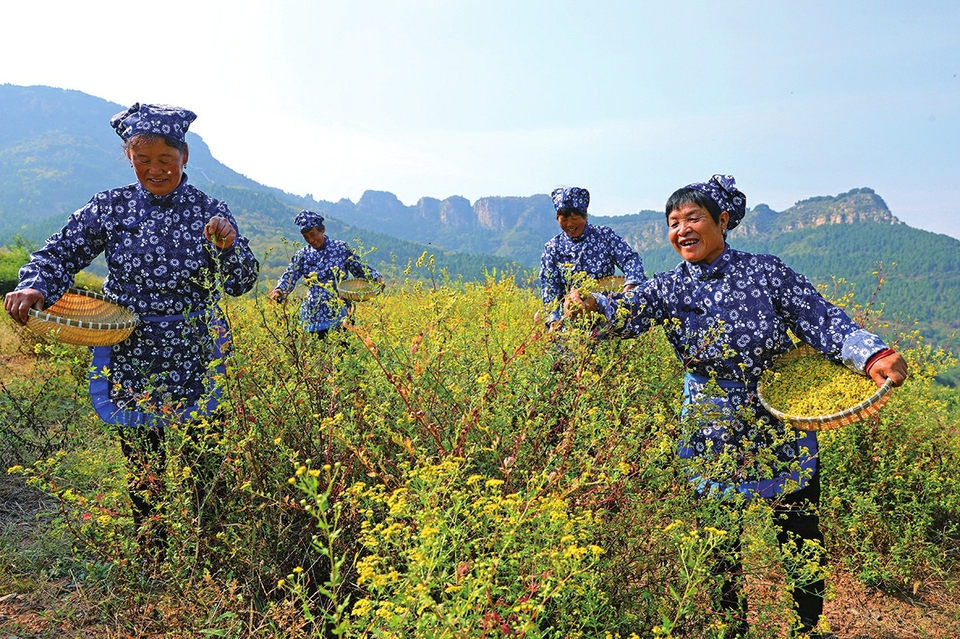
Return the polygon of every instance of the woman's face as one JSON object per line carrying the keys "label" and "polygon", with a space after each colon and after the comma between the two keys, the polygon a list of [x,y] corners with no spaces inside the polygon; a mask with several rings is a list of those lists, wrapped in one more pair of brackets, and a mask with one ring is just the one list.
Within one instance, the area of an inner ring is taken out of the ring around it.
{"label": "woman's face", "polygon": [[183,170],[188,158],[188,149],[179,150],[173,147],[168,146],[162,138],[158,138],[148,141],[134,138],[128,148],[128,157],[135,171],[138,181],[151,193],[157,196],[167,195],[178,187],[182,178]]}
{"label": "woman's face", "polygon": [[325,235],[323,230],[316,227],[312,227],[301,232],[306,242],[315,249],[321,249],[325,240]]}
{"label": "woman's face", "polygon": [[575,238],[580,236],[584,231],[587,221],[586,217],[574,211],[565,210],[557,213],[557,220],[560,227],[568,237]]}
{"label": "woman's face", "polygon": [[688,262],[701,262],[709,264],[713,262],[722,254],[725,244],[723,233],[729,221],[729,215],[725,210],[720,214],[719,223],[715,222],[706,209],[692,202],[686,202],[671,211],[667,218],[669,240],[680,256]]}

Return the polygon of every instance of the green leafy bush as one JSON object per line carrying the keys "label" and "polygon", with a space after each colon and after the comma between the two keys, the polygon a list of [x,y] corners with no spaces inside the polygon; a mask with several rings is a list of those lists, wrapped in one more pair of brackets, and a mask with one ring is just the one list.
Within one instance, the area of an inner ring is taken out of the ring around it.
{"label": "green leafy bush", "polygon": [[[452,282],[421,259],[426,276],[398,281],[385,294],[356,306],[345,329],[322,340],[301,332],[296,299],[277,305],[261,295],[223,302],[235,338],[227,374],[221,377],[223,420],[169,430],[162,476],[165,496],[157,522],[171,537],[165,556],[148,566],[140,562],[125,492],[137,471],[126,467],[109,430],[96,422],[83,397],[84,352],[26,352],[39,371],[54,356],[78,362],[59,373],[57,394],[42,376],[26,376],[0,391],[0,408],[21,397],[36,398],[39,424],[69,423],[57,445],[63,451],[20,463],[23,472],[60,500],[60,523],[72,534],[87,575],[116,596],[104,598],[102,615],[113,619],[128,600],[165,611],[155,627],[186,634],[385,637],[390,636],[721,636],[729,621],[717,607],[713,562],[741,538],[755,636],[779,637],[790,615],[789,596],[756,586],[775,583],[781,557],[765,503],[729,510],[693,496],[675,451],[684,426],[680,418],[681,368],[660,330],[629,340],[592,340],[586,324],[548,333],[541,321],[537,296],[508,273],[477,283]],[[951,360],[910,334],[897,346],[909,356],[913,376],[872,422],[824,433],[821,446],[824,481],[823,519],[830,555],[857,568],[864,581],[883,585],[920,584],[948,573],[956,548],[960,487],[951,475],[958,463],[956,395],[931,380]],[[201,471],[212,479],[205,503],[196,503],[195,479]],[[786,550],[786,558],[821,574],[830,568]],[[850,307],[866,323],[878,318]]]}

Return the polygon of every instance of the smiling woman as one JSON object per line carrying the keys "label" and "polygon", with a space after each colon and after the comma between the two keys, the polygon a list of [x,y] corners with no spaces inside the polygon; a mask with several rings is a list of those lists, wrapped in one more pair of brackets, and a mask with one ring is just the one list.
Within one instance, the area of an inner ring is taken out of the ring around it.
{"label": "smiling woman", "polygon": [[[251,290],[260,269],[226,204],[204,194],[189,183],[184,170],[189,154],[184,135],[197,115],[183,108],[138,103],[110,119],[138,179],[134,184],[98,193],[72,216],[20,270],[16,289],[5,296],[5,309],[18,324],[26,323],[30,309],[40,310],[57,302],[74,282],[74,276],[104,252],[109,272],[102,286],[105,298],[137,314],[140,320],[132,334],[116,345],[94,348],[89,391],[98,416],[119,428],[122,451],[130,461],[133,518],[145,549],[162,551],[166,532],[154,528],[152,512],[160,496],[160,483],[147,477],[163,475],[165,426],[183,417],[190,432],[197,417],[213,417],[219,401],[212,375],[221,370],[230,335],[218,309],[220,294],[239,295]],[[199,467],[194,487],[198,508],[210,486]]]}
{"label": "smiling woman", "polygon": [[712,263],[724,250],[726,229],[729,222],[729,215],[725,210],[718,215],[719,223],[714,223],[708,210],[695,202],[684,202],[670,212],[667,219],[668,225],[668,239],[681,257],[690,262],[701,262]]}
{"label": "smiling woman", "polygon": [[[905,361],[876,335],[855,324],[841,309],[825,300],[810,282],[774,256],[750,254],[732,249],[726,242],[726,232],[738,226],[746,212],[746,198],[730,175],[715,175],[708,181],[688,185],[672,193],[665,206],[669,240],[683,260],[673,271],[656,274],[627,294],[581,296],[572,291],[568,311],[574,315],[585,310],[603,312],[613,328],[625,335],[641,333],[660,323],[686,371],[679,454],[686,462],[693,489],[700,496],[742,505],[742,500],[770,499],[777,514],[778,538],[782,545],[789,540],[821,565],[824,560],[817,508],[820,492],[817,432],[800,430],[775,418],[758,400],[757,387],[760,376],[782,354],[793,348],[792,333],[828,358],[872,379],[876,386],[902,384],[907,374]],[[731,535],[731,559],[717,563],[716,572],[724,579],[720,603],[731,618],[730,637],[747,635],[746,602],[740,595],[739,534]],[[806,578],[787,565],[801,632],[811,632],[817,625],[823,610],[824,580]]]}
{"label": "smiling woman", "polygon": [[156,196],[165,196],[179,186],[189,154],[187,145],[171,139],[166,139],[162,136],[141,134],[129,139],[125,145],[126,152],[139,182],[149,191]]}

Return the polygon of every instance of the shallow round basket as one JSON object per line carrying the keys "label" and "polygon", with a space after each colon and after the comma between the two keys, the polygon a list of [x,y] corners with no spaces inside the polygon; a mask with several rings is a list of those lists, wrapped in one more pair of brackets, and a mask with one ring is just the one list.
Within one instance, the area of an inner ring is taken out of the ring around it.
{"label": "shallow round basket", "polygon": [[[890,397],[893,389],[893,382],[889,380],[872,395],[861,402],[839,412],[828,415],[816,416],[801,416],[789,414],[779,410],[770,405],[764,394],[764,383],[762,379],[758,385],[758,394],[761,404],[772,416],[801,430],[813,431],[828,430],[862,421],[877,413]],[[778,357],[774,366],[791,358],[806,357],[815,357],[826,358],[823,354],[807,344],[799,344]]]}
{"label": "shallow round basket", "polygon": [[338,294],[341,298],[351,301],[363,301],[368,300],[382,292],[384,285],[375,281],[359,279],[349,279],[341,281],[336,287]]}
{"label": "shallow round basket", "polygon": [[625,284],[625,276],[608,276],[597,279],[597,288],[598,292],[611,293],[617,293],[621,292]]}
{"label": "shallow round basket", "polygon": [[132,311],[111,302],[103,295],[89,291],[70,288],[56,303],[44,310],[29,309],[27,327],[38,334],[52,336],[65,343],[87,346],[104,346],[116,344],[126,339],[138,324],[138,318]]}

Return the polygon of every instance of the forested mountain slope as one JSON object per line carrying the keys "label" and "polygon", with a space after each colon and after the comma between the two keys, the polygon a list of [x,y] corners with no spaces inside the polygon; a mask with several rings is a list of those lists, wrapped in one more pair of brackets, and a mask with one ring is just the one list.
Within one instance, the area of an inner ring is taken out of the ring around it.
{"label": "forested mountain slope", "polygon": [[[60,228],[68,215],[86,203],[95,192],[133,182],[134,176],[121,152],[120,141],[108,123],[111,116],[126,107],[78,92],[46,87],[0,86],[0,246],[18,237],[35,246]],[[190,181],[206,192],[227,202],[264,263],[264,277],[276,279],[293,249],[280,240],[302,241],[292,220],[299,208],[325,209],[319,203],[259,184],[218,162],[200,137],[189,132],[190,160],[187,171]],[[485,269],[516,270],[511,260],[444,250],[440,247],[403,241],[385,233],[355,228],[339,219],[327,219],[331,235],[376,251],[368,258],[380,268],[395,262],[401,266],[428,251],[436,256],[437,269],[446,269],[451,276],[481,277]]]}
{"label": "forested mountain slope", "polygon": [[[201,138],[190,133],[189,179],[197,186],[228,203],[264,264],[264,278],[274,282],[301,238],[291,219],[301,207],[320,211],[327,217],[330,234],[374,252],[368,257],[378,268],[403,267],[426,251],[436,256],[437,265],[456,278],[479,279],[487,269],[515,270],[521,266],[535,273],[544,242],[559,231],[549,195],[482,197],[473,203],[457,195],[442,200],[425,197],[408,207],[390,192],[366,191],[356,204],[347,198],[336,202],[317,201],[259,184],[217,161]],[[927,335],[945,343],[960,326],[960,240],[915,229],[901,223],[872,189],[860,188],[834,196],[815,196],[779,212],[757,203],[729,238],[730,245],[744,250],[774,253],[818,283],[830,284],[836,277],[855,283],[859,299],[866,301],[876,286],[875,272],[880,264],[886,278],[878,299],[889,315],[916,320]],[[0,246],[17,237],[37,245],[60,227],[66,217],[99,190],[133,182],[134,176],[121,154],[119,140],[108,125],[109,117],[125,107],[77,91],[0,84]],[[643,211],[612,217],[590,216],[593,223],[611,226],[642,254],[648,273],[673,268],[678,258],[667,242],[663,211]]]}

